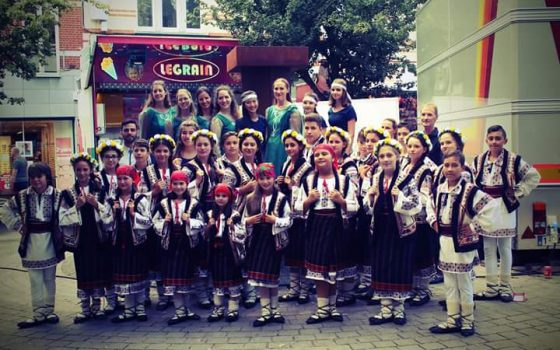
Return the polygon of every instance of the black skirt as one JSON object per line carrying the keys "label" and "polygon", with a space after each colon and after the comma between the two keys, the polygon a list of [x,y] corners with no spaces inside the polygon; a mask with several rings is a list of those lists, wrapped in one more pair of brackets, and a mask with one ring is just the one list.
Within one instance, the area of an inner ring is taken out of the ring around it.
{"label": "black skirt", "polygon": [[129,224],[125,221],[121,221],[117,232],[116,245],[112,247],[113,265],[113,282],[115,285],[117,294],[124,294],[137,293],[144,289],[148,275],[147,242],[134,246],[132,238],[132,233]]}
{"label": "black skirt", "polygon": [[94,209],[91,205],[86,203],[80,210],[82,219],[82,224],[80,227],[79,243],[74,253],[74,261],[76,273],[78,293],[78,297],[85,297],[91,295],[98,297],[104,295],[103,289],[111,286],[112,275],[111,258],[111,245],[108,240],[102,241],[98,232],[95,218]]}
{"label": "black skirt", "polygon": [[281,252],[276,251],[274,239],[272,232],[272,224],[256,224],[253,227],[247,254],[247,274],[251,284],[257,286],[272,288],[278,287],[282,256]]}
{"label": "black skirt", "polygon": [[243,281],[241,270],[241,267],[236,264],[232,250],[231,244],[228,238],[224,237],[219,238],[215,237],[216,233],[216,229],[215,228],[208,233],[212,240],[208,244],[209,251],[208,252],[209,271],[212,277],[213,287],[216,288],[227,288],[242,285]]}
{"label": "black skirt", "polygon": [[191,286],[195,283],[195,268],[192,259],[192,250],[189,245],[189,241],[182,226],[178,225],[173,225],[170,233],[168,250],[163,250],[162,262],[163,283],[165,287],[165,294],[172,294],[175,292],[185,293],[189,291]]}
{"label": "black skirt", "polygon": [[426,222],[421,224],[417,224],[416,231],[416,243],[415,247],[414,270],[415,275],[427,278],[435,274],[435,265],[432,238],[439,236]]}
{"label": "black skirt", "polygon": [[371,220],[372,219],[371,215],[366,214],[364,210],[360,209],[358,212],[357,226],[356,241],[354,244],[354,253],[357,265],[371,266],[372,262],[371,243],[371,234],[370,230]]}
{"label": "black skirt", "polygon": [[305,257],[305,219],[301,218],[294,218],[293,223],[288,232],[289,236],[289,243],[284,251],[285,265],[292,267],[304,267]]}

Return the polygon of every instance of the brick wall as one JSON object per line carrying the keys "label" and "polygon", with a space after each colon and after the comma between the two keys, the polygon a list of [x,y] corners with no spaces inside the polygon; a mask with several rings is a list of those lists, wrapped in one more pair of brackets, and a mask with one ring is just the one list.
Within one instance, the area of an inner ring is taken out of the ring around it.
{"label": "brick wall", "polygon": [[80,57],[78,53],[82,50],[83,44],[83,33],[84,31],[82,17],[82,10],[81,5],[70,9],[62,14],[59,21],[59,50],[61,54],[60,59],[60,66],[62,70],[73,69],[80,69]]}

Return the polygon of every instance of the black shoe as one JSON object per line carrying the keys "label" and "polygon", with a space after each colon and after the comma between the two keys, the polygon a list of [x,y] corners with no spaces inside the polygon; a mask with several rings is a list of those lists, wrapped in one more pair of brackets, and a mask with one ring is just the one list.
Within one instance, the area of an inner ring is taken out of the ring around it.
{"label": "black shoe", "polygon": [[34,319],[30,319],[17,323],[18,328],[23,329],[35,327],[47,322],[46,318],[41,320],[40,320],[33,318]]}
{"label": "black shoe", "polygon": [[402,315],[394,316],[393,319],[393,323],[399,325],[405,325],[407,322],[406,314],[403,311]]}
{"label": "black shoe", "polygon": [[319,316],[319,315],[320,314],[316,313],[312,315],[306,320],[307,325],[308,324],[316,324],[321,323],[330,319],[330,315],[326,314],[328,315]]}
{"label": "black shoe", "polygon": [[112,324],[113,323],[122,323],[134,320],[135,318],[136,320],[136,315],[135,313],[129,314],[126,313],[126,311],[111,319]]}
{"label": "black shoe", "polygon": [[301,294],[298,299],[298,304],[302,305],[305,304],[309,303],[310,299],[311,298],[307,295],[305,296],[301,296]]}
{"label": "black shoe", "polygon": [[272,320],[271,322],[275,323],[284,324],[285,323],[285,319],[283,315],[281,315],[279,311],[274,311],[272,316]]}
{"label": "black shoe", "polygon": [[225,319],[226,322],[234,322],[238,320],[239,318],[239,312],[236,310],[232,311],[229,311],[226,316]]}
{"label": "black shoe", "polygon": [[461,331],[460,327],[456,326],[452,327],[449,326],[443,327],[441,325],[437,325],[429,328],[429,330],[431,333],[438,334],[442,334],[457,333],[461,332]]}
{"label": "black shoe", "polygon": [[46,320],[47,323],[53,324],[57,324],[60,320],[57,314],[52,313],[48,315],[47,315],[45,320]]}
{"label": "black shoe", "polygon": [[262,316],[256,319],[253,323],[253,327],[261,327],[271,322],[272,320],[272,315],[267,315],[269,316]]}
{"label": "black shoe", "polygon": [[283,294],[285,295],[281,295],[278,299],[278,302],[288,302],[297,301],[299,298],[299,296],[295,294]]}
{"label": "black shoe", "polygon": [[444,279],[443,274],[439,272],[434,275],[429,283],[432,284],[436,284],[443,283]]}
{"label": "black shoe", "polygon": [[429,302],[430,301],[430,297],[429,293],[428,293],[424,291],[417,293],[410,301],[410,306],[421,306]]}
{"label": "black shoe", "polygon": [[471,336],[475,334],[475,327],[473,323],[471,327],[463,328],[460,329],[460,332],[462,336],[467,337]]}
{"label": "black shoe", "polygon": [[212,308],[212,302],[210,300],[206,299],[204,300],[198,301],[197,306],[203,309],[204,309],[208,310]]}
{"label": "black shoe", "polygon": [[330,319],[337,322],[343,322],[344,319],[342,313],[335,309],[331,309],[330,314]]}
{"label": "black shoe", "polygon": [[393,322],[394,318],[392,314],[391,316],[386,318],[384,317],[376,317],[380,315],[375,315],[377,316],[370,317],[369,320],[369,324],[372,325],[381,325],[387,323]]}
{"label": "black shoe", "polygon": [[81,313],[74,317],[73,322],[74,324],[78,324],[83,323],[91,319],[93,315],[89,314],[85,314]]}
{"label": "black shoe", "polygon": [[211,323],[217,322],[223,319],[224,317],[224,308],[214,307],[211,314],[208,316],[207,321]]}
{"label": "black shoe", "polygon": [[168,320],[167,324],[169,325],[173,325],[178,324],[184,322],[188,320],[187,315],[183,315],[179,316],[180,315],[175,314],[172,318]]}
{"label": "black shoe", "polygon": [[156,306],[156,310],[161,311],[163,311],[167,309],[170,305],[170,304],[169,300],[161,299],[157,302]]}
{"label": "black shoe", "polygon": [[336,303],[336,307],[342,307],[352,305],[356,303],[356,297],[353,295],[349,296],[345,296],[338,298],[337,299]]}

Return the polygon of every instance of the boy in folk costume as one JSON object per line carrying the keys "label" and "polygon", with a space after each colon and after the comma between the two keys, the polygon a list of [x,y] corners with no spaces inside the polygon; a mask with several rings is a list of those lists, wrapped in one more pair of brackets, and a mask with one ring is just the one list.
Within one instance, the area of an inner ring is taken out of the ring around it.
{"label": "boy in folk costume", "polygon": [[378,325],[389,322],[393,322],[399,325],[404,325],[407,321],[404,309],[404,301],[412,295],[414,253],[416,236],[416,222],[414,216],[420,212],[421,206],[416,183],[414,179],[400,169],[399,162],[401,147],[397,140],[387,138],[378,142],[375,147],[374,152],[379,162],[380,171],[373,176],[371,185],[365,198],[365,205],[372,216],[371,230],[372,234],[372,287],[374,291],[373,298],[380,300],[381,307],[380,312],[369,319],[370,325]]}
{"label": "boy in folk costume", "polygon": [[314,154],[316,172],[306,178],[295,205],[295,210],[308,215],[306,227],[305,266],[307,270],[307,278],[315,280],[317,287],[317,311],[307,319],[306,323],[311,324],[319,323],[330,319],[339,322],[343,322],[343,316],[336,308],[336,282],[355,277],[356,269],[345,265],[343,260],[345,256],[339,251],[339,247],[347,243],[344,231],[345,220],[356,214],[358,207],[355,188],[349,177],[338,174],[337,168],[338,164],[334,150],[330,145],[320,144],[315,147]]}
{"label": "boy in folk costume", "polygon": [[320,144],[325,143],[325,137],[323,134],[324,130],[323,126],[324,120],[319,114],[315,113],[310,113],[305,115],[304,122],[304,135],[307,145],[303,155],[307,162],[313,166],[314,165],[313,158],[313,151],[314,147]]}
{"label": "boy in folk costume", "polygon": [[[540,181],[540,174],[519,156],[503,148],[507,142],[506,132],[501,125],[495,125],[488,128],[486,139],[489,150],[474,159],[473,172],[477,186],[493,197],[500,199],[500,216],[501,224],[492,231],[486,231],[481,233],[484,237],[484,249],[487,284],[486,290],[475,295],[475,300],[485,300],[499,298],[504,302],[509,302],[513,300],[512,290],[510,285],[512,261],[511,242],[513,237],[517,235],[516,218],[516,210],[519,205],[519,199],[528,196]],[[497,250],[500,254],[500,270],[498,275],[498,267]]]}
{"label": "boy in folk costume", "polygon": [[461,152],[457,151],[444,155],[444,168],[445,182],[437,187],[432,200],[427,205],[427,220],[430,224],[440,235],[440,247],[439,267],[444,275],[444,283],[446,291],[447,321],[430,328],[431,332],[437,334],[459,332],[464,336],[470,336],[475,333],[474,318],[473,284],[471,274],[473,267],[478,259],[477,249],[480,233],[494,231],[496,218],[499,210],[499,202],[488,195],[472,184],[467,182],[461,175],[464,170],[465,160]]}
{"label": "boy in folk costume", "polygon": [[134,167],[130,165],[121,165],[116,172],[118,187],[113,198],[109,199],[108,203],[113,210],[114,224],[111,235],[112,255],[113,281],[117,295],[124,297],[124,312],[111,320],[114,324],[136,319],[143,322],[147,320],[144,303],[146,298],[145,291],[148,281],[148,261],[145,259],[148,247],[146,243],[147,239],[147,230],[152,227],[150,207],[150,199],[136,191],[136,186],[139,181],[139,176]]}
{"label": "boy in folk costume", "polygon": [[197,320],[201,318],[188,308],[188,296],[192,291],[196,282],[195,269],[195,263],[193,259],[193,251],[199,243],[199,234],[203,228],[202,213],[196,199],[191,198],[187,189],[189,181],[185,172],[178,170],[171,173],[171,191],[157,206],[153,221],[156,232],[161,238],[161,245],[163,249],[162,258],[162,267],[164,291],[165,295],[173,298],[173,302],[176,310],[174,316],[168,320],[168,325],[172,325],[189,320]]}
{"label": "boy in folk costume", "polygon": [[246,227],[248,233],[249,241],[247,252],[247,271],[249,282],[253,286],[258,287],[261,305],[261,316],[253,322],[253,327],[261,327],[271,322],[284,324],[285,320],[278,308],[278,288],[282,255],[281,251],[288,245],[288,230],[292,224],[288,199],[285,195],[277,190],[274,185],[275,174],[274,167],[271,163],[260,163],[255,172],[257,183],[255,190],[246,198],[242,212],[242,222]]}
{"label": "boy in folk costume", "polygon": [[80,300],[81,310],[74,318],[74,323],[81,323],[93,318],[104,318],[105,314],[101,308],[101,299],[105,294],[105,289],[110,287],[112,274],[111,267],[111,250],[108,233],[113,221],[111,206],[107,205],[105,193],[94,177],[93,172],[97,164],[87,153],[78,153],[70,158],[76,177],[76,182],[74,186],[63,191],[60,212],[60,225],[64,234],[64,242],[68,250],[74,253],[74,263],[76,271],[77,287],[77,295]]}
{"label": "boy in folk costume", "polygon": [[59,318],[54,312],[56,285],[56,265],[64,259],[63,241],[58,225],[58,213],[60,202],[60,192],[53,187],[52,176],[49,166],[44,163],[38,162],[29,166],[28,175],[30,186],[26,189],[20,191],[0,208],[0,219],[9,229],[20,231],[21,237],[18,252],[22,260],[22,266],[28,270],[33,311],[33,317],[17,324],[19,328],[30,328],[46,322],[54,324],[59,322]]}
{"label": "boy in folk costume", "polygon": [[225,312],[224,299],[226,294],[229,294],[228,308],[226,318],[227,323],[237,321],[239,317],[239,302],[243,281],[241,265],[245,257],[245,229],[241,223],[241,215],[233,209],[235,198],[233,191],[228,185],[220,183],[213,189],[215,201],[212,208],[208,213],[208,225],[206,229],[206,236],[208,240],[208,248],[209,270],[212,276],[214,309],[208,318],[208,322],[215,322],[223,319]]}

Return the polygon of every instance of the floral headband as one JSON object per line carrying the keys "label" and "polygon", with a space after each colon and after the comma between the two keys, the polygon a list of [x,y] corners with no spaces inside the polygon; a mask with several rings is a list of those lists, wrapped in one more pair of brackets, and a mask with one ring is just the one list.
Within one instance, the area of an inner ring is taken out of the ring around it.
{"label": "floral headband", "polygon": [[120,158],[122,156],[124,152],[124,148],[121,143],[115,140],[103,140],[105,141],[101,141],[96,149],[96,154],[100,155],[104,153],[106,149],[114,149],[118,154]]}
{"label": "floral headband", "polygon": [[84,161],[88,163],[92,168],[96,168],[97,166],[97,161],[88,154],[89,153],[84,152],[80,152],[71,156],[70,161],[73,167],[76,163],[80,161]]}
{"label": "floral headband", "polygon": [[439,138],[445,133],[451,133],[457,135],[461,141],[462,143],[463,141],[463,139],[462,134],[460,129],[454,128],[445,128],[440,131],[438,137]]}
{"label": "floral headband", "polygon": [[238,137],[241,139],[246,138],[244,137],[252,136],[257,139],[258,139],[261,144],[264,142],[264,138],[262,133],[254,129],[250,128],[244,128],[246,129],[242,129],[238,134]]}
{"label": "floral headband", "polygon": [[335,133],[342,137],[347,143],[350,141],[350,136],[347,132],[340,128],[339,127],[331,126],[332,127],[328,127],[325,133],[326,139],[328,140],[331,134]]}
{"label": "floral headband", "polygon": [[190,136],[191,141],[194,142],[195,142],[198,137],[203,136],[207,137],[214,142],[214,144],[218,143],[218,139],[216,134],[211,131],[205,129],[201,129],[196,131]]}
{"label": "floral headband", "polygon": [[168,135],[164,134],[156,134],[152,137],[151,137],[149,141],[150,147],[152,150],[155,146],[156,142],[163,142],[167,143],[170,147],[172,152],[176,148],[176,144],[173,138]]}
{"label": "floral headband", "polygon": [[396,150],[397,150],[399,154],[402,152],[402,147],[400,143],[397,140],[389,138],[385,138],[385,139],[378,141],[375,145],[374,150],[374,154],[377,158],[378,157],[380,149],[384,146],[388,146],[392,147]]}
{"label": "floral headband", "polygon": [[432,144],[430,140],[428,135],[422,131],[416,130],[418,131],[412,131],[406,138],[405,144],[409,142],[407,141],[412,137],[418,138],[427,148],[429,153],[432,148]]}
{"label": "floral headband", "polygon": [[367,134],[371,133],[375,133],[378,137],[381,140],[386,138],[390,138],[390,135],[387,130],[386,130],[382,128],[367,127],[363,130],[363,134],[364,138]]}
{"label": "floral headband", "polygon": [[281,137],[282,143],[284,143],[286,138],[290,137],[294,139],[301,144],[305,146],[306,146],[306,143],[305,138],[301,134],[296,131],[291,129],[288,129],[283,132]]}

